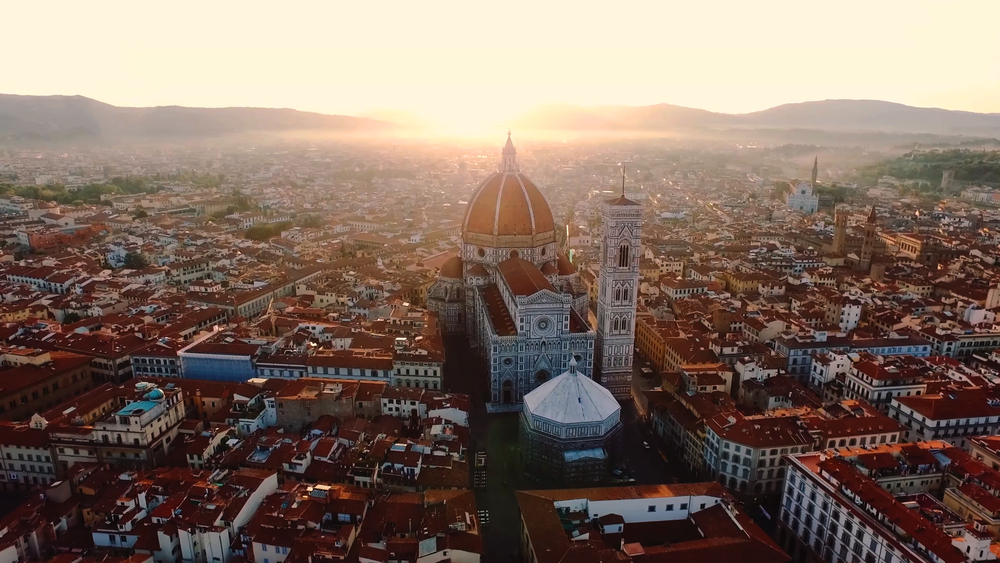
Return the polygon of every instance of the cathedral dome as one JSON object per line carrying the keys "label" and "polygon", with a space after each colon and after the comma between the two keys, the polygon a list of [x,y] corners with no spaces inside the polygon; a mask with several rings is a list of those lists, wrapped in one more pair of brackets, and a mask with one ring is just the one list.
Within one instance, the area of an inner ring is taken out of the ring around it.
{"label": "cathedral dome", "polygon": [[532,236],[554,232],[554,221],[552,212],[546,200],[533,183],[524,174],[497,172],[490,176],[473,194],[466,212],[463,224],[463,232],[493,236]]}
{"label": "cathedral dome", "polygon": [[[463,221],[463,236],[466,240],[479,238],[481,243],[490,243],[482,237],[490,237],[497,247],[516,247],[520,244],[503,244],[513,242],[509,237],[532,239],[524,242],[529,245],[554,241],[555,226],[552,212],[545,198],[538,189],[518,168],[515,157],[516,153],[508,132],[508,140],[502,151],[502,160],[498,171],[486,179],[472,194]],[[496,239],[503,236],[506,241]]]}

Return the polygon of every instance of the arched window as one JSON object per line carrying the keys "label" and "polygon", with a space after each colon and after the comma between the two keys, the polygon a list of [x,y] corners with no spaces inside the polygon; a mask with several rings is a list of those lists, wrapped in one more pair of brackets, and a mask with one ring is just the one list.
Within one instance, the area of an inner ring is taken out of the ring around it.
{"label": "arched window", "polygon": [[624,288],[623,290],[622,299],[627,302],[630,298],[630,292],[629,288]]}
{"label": "arched window", "polygon": [[621,300],[622,292],[622,290],[620,286],[615,288],[615,299],[619,301]]}
{"label": "arched window", "polygon": [[630,260],[630,250],[628,244],[622,244],[620,248],[619,255],[619,267],[625,268],[629,266]]}

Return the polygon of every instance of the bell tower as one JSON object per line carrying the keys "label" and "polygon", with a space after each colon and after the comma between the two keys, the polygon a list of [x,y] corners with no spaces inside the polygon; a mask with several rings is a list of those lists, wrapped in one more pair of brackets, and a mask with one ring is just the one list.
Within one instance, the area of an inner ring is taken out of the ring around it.
{"label": "bell tower", "polygon": [[835,209],[835,223],[833,245],[833,252],[842,255],[846,254],[846,234],[848,218],[848,214],[845,210]]}
{"label": "bell tower", "polygon": [[864,230],[864,237],[859,259],[858,270],[868,273],[871,269],[872,260],[877,234],[877,214],[875,206],[873,205],[866,220]]}
{"label": "bell tower", "polygon": [[606,202],[602,209],[602,247],[600,268],[595,351],[595,371],[600,373],[599,382],[619,398],[628,398],[631,394],[631,384],[635,331],[637,295],[639,287],[639,264],[641,248],[642,205],[626,198],[624,190],[625,175],[623,166],[622,195]]}

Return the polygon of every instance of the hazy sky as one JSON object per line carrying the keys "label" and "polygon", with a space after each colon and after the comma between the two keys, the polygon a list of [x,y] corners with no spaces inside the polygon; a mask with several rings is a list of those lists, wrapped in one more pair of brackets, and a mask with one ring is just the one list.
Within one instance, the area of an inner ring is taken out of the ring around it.
{"label": "hazy sky", "polygon": [[882,99],[916,105],[1000,113],[1000,0],[967,1],[709,1],[599,2],[489,1],[224,2],[215,0],[150,2],[8,0],[4,6],[4,61],[0,76],[0,92],[23,94],[80,94],[118,105],[263,106],[352,114],[387,108],[413,111],[456,129],[503,121],[534,105],[552,103],[644,105],[664,102],[724,112],[754,111],[783,103],[830,98]]}

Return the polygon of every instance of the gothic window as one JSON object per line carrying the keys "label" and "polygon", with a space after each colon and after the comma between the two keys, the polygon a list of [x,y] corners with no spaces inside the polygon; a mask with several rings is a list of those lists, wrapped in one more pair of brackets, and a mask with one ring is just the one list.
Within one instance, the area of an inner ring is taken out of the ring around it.
{"label": "gothic window", "polygon": [[629,267],[630,257],[630,247],[626,244],[622,244],[620,248],[619,255],[619,267],[624,268]]}
{"label": "gothic window", "polygon": [[629,288],[624,288],[623,291],[623,295],[622,299],[627,302],[630,298],[630,292]]}

